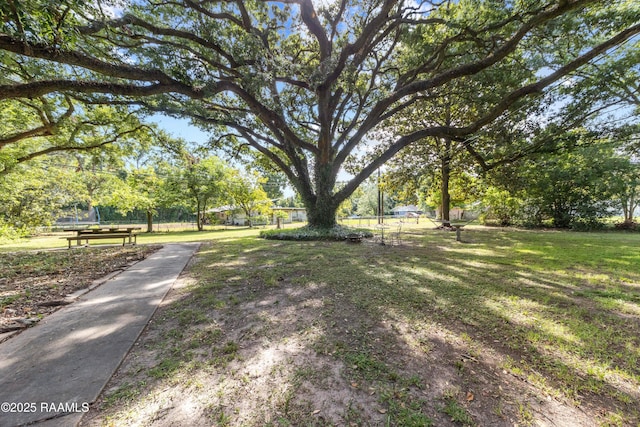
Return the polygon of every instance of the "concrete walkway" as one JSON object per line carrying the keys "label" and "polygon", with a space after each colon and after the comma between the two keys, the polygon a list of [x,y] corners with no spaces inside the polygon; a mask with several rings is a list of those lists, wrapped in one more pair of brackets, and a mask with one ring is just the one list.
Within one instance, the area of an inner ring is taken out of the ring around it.
{"label": "concrete walkway", "polygon": [[0,344],[0,427],[10,427],[35,424],[39,426],[76,426],[90,403],[94,402],[143,330],[147,323],[198,247],[199,243],[167,244],[157,252],[65,307],[42,320],[39,324]]}

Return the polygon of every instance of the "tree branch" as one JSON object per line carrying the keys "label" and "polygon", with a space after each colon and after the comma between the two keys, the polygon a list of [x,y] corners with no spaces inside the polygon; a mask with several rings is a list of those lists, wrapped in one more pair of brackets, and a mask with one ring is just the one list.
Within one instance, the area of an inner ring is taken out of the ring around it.
{"label": "tree branch", "polygon": [[56,120],[49,116],[51,115],[45,112],[46,118],[42,116],[42,111],[35,106],[30,106],[36,109],[40,115],[43,126],[42,126],[22,132],[16,133],[5,138],[0,139],[0,149],[5,146],[18,141],[35,137],[49,136],[54,134],[60,125],[73,114],[74,110],[73,104],[69,97],[65,97],[69,106],[67,110]]}
{"label": "tree branch", "polygon": [[0,85],[0,100],[6,99],[23,98],[32,98],[56,92],[97,93],[128,96],[139,96],[144,97],[172,92],[187,95],[196,99],[204,97],[204,90],[200,89],[195,89],[177,82],[169,84],[161,83],[146,85],[144,86],[131,84],[87,81],[73,80],[45,80],[43,81],[31,82],[27,83],[6,85]]}
{"label": "tree branch", "polygon": [[[95,144],[87,145],[68,145],[54,146],[43,149],[18,158],[16,159],[15,163],[18,164],[28,161],[40,156],[57,152],[66,151],[88,151],[102,147],[113,143],[125,136],[129,134],[137,132],[147,125],[142,125],[133,129],[120,133],[112,138]],[[13,168],[5,168],[0,171],[0,176],[7,174]]]}
{"label": "tree branch", "polygon": [[331,56],[331,44],[317,16],[315,9],[311,0],[299,0],[300,11],[302,20],[318,42],[320,47],[320,61],[323,62]]}
{"label": "tree branch", "polygon": [[460,128],[447,126],[448,127],[437,126],[417,131],[401,137],[378,157],[356,175],[351,182],[336,195],[342,201],[363,181],[380,166],[409,144],[424,138],[435,136],[460,138],[473,134],[494,120],[518,100],[526,96],[540,92],[547,87],[578,68],[592,60],[602,53],[630,38],[640,32],[640,23],[633,26],[595,47],[583,55],[567,64],[548,76],[535,83],[525,86],[512,92],[505,97],[487,114],[468,126]]}
{"label": "tree branch", "polygon": [[106,62],[84,55],[79,52],[59,49],[42,43],[34,43],[20,40],[13,38],[8,35],[0,33],[0,49],[30,57],[44,59],[55,62],[70,65],[74,65],[98,72],[103,75],[113,77],[139,81],[156,82],[162,83],[166,85],[178,85],[181,84],[161,71],[156,69],[143,69],[139,67],[124,65],[119,65]]}
{"label": "tree branch", "polygon": [[[403,98],[421,92],[441,86],[457,78],[476,74],[500,61],[517,48],[521,40],[534,28],[554,18],[592,2],[594,0],[576,0],[574,1],[565,1],[547,10],[542,11],[520,26],[507,41],[482,59],[460,66],[445,70],[432,78],[413,82],[398,88],[389,96],[379,101],[372,109],[368,117],[362,124],[356,133],[337,155],[337,163],[342,163],[367,133],[380,122],[381,118],[390,107]],[[520,96],[516,95],[504,105],[499,105],[503,112],[516,100],[529,93],[536,91],[528,87],[531,92],[524,91]],[[604,43],[608,48],[622,41],[621,37],[618,35]],[[638,32],[633,31],[625,36],[627,38]],[[466,130],[467,134],[475,132],[472,130]],[[458,133],[453,133],[449,136],[458,135]],[[546,86],[541,86],[538,91]],[[477,127],[482,127],[486,122]]]}

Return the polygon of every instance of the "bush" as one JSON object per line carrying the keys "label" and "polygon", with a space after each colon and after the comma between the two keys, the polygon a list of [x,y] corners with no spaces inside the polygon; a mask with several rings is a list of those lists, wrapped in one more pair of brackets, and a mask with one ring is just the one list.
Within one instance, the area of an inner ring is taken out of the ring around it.
{"label": "bush", "polygon": [[615,229],[619,230],[632,231],[636,231],[640,230],[639,224],[633,221],[623,221],[625,222],[617,223],[615,225]]}
{"label": "bush", "polygon": [[586,232],[595,231],[601,231],[607,228],[607,224],[601,220],[597,218],[589,218],[591,217],[583,218],[578,218],[580,217],[571,219],[570,225],[571,229],[575,231],[588,231]]}
{"label": "bush", "polygon": [[497,226],[505,226],[516,225],[515,218],[523,207],[523,202],[520,198],[512,196],[508,191],[499,189],[494,187],[489,187],[485,193],[482,200],[483,212],[480,216],[480,220],[484,225]]}
{"label": "bush", "polygon": [[30,234],[30,230],[26,227],[16,227],[12,225],[0,218],[0,242],[4,241],[8,241],[17,240],[26,237]]}
{"label": "bush", "polygon": [[319,240],[338,241],[345,240],[349,234],[355,233],[359,233],[368,239],[374,235],[368,230],[341,226],[335,226],[332,228],[319,228],[306,226],[301,228],[289,229],[284,229],[264,230],[260,232],[260,237],[265,239],[280,240],[315,241]]}

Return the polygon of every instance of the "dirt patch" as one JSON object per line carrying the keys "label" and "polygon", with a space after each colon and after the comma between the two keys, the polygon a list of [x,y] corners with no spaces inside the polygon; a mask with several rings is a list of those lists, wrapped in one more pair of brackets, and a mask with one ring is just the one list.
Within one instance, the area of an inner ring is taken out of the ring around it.
{"label": "dirt patch", "polygon": [[122,247],[86,248],[58,251],[37,251],[6,253],[0,258],[0,269],[3,273],[0,279],[0,334],[21,330],[36,323],[45,316],[55,311],[62,306],[73,302],[71,295],[78,291],[98,284],[101,279],[121,271],[138,262],[159,249],[161,246],[136,246]]}

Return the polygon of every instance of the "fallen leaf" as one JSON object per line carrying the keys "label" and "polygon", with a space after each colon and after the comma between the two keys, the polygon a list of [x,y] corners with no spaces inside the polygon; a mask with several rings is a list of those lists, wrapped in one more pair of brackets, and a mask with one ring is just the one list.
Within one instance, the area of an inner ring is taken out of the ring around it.
{"label": "fallen leaf", "polygon": [[378,409],[378,412],[382,414],[384,414],[388,411],[385,409]]}
{"label": "fallen leaf", "polygon": [[319,413],[320,411],[321,410],[316,410],[311,414],[315,415]]}
{"label": "fallen leaf", "polygon": [[356,382],[351,382],[351,387],[356,388],[360,387],[358,386],[360,385]]}
{"label": "fallen leaf", "polygon": [[471,401],[474,400],[474,394],[472,392],[468,392],[467,395],[467,401]]}

